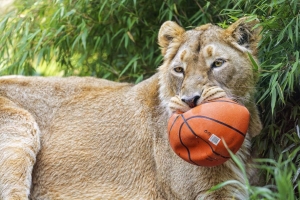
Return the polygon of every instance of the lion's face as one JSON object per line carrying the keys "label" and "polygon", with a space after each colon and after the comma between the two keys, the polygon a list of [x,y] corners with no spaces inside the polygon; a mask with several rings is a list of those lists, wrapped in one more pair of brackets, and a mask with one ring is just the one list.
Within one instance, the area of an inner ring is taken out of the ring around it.
{"label": "lion's face", "polygon": [[179,110],[184,112],[193,107],[205,101],[222,97],[229,97],[244,102],[250,99],[254,89],[255,77],[248,53],[256,54],[256,45],[259,38],[259,30],[251,30],[255,22],[246,23],[244,18],[235,23],[225,30],[210,24],[205,25],[189,31],[185,31],[174,22],[167,22],[162,25],[159,34],[159,43],[162,48],[162,53],[164,57],[164,62],[160,69],[160,96],[164,104],[167,104],[171,111]]}

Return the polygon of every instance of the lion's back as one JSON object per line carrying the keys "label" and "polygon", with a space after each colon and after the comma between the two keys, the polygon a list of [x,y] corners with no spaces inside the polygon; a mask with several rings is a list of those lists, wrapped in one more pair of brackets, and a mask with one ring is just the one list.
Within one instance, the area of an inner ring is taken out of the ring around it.
{"label": "lion's back", "polygon": [[61,108],[63,103],[70,101],[74,96],[87,91],[91,93],[101,93],[103,99],[112,91],[121,92],[129,89],[132,85],[125,83],[118,83],[106,80],[89,77],[69,77],[65,78],[57,77],[35,77],[13,76],[4,76],[0,78],[0,96],[6,97],[32,113],[41,127],[40,128],[47,126],[47,124],[59,108]]}

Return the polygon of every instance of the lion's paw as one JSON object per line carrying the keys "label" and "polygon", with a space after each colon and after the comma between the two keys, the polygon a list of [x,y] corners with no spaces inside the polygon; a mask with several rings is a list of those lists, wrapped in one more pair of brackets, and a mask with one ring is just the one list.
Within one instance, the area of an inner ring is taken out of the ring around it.
{"label": "lion's paw", "polygon": [[200,102],[213,100],[215,99],[222,98],[226,98],[227,96],[226,92],[221,88],[216,86],[215,86],[213,87],[212,87],[204,89],[203,94],[202,92],[201,100]]}
{"label": "lion's paw", "polygon": [[179,96],[175,96],[170,99],[169,105],[168,105],[170,110],[172,113],[175,112],[182,112],[182,113],[187,111],[190,110],[190,107],[185,103],[181,100]]}

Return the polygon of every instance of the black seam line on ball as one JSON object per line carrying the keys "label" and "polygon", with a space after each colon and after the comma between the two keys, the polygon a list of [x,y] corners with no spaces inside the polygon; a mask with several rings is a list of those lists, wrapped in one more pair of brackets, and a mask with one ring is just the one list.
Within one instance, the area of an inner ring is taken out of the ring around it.
{"label": "black seam line on ball", "polygon": [[170,135],[170,133],[175,123],[180,115],[178,115],[173,121],[173,122],[169,130],[168,134]]}
{"label": "black seam line on ball", "polygon": [[211,149],[212,152],[217,155],[227,159],[231,157],[229,157],[225,156],[220,154],[221,153],[215,152],[210,143],[205,140],[194,132],[192,128],[191,128],[187,122],[187,118],[186,120],[183,115],[180,116],[183,118],[184,122],[185,123],[192,133],[193,134],[197,137],[201,139],[206,143],[208,144]]}
{"label": "black seam line on ball", "polygon": [[[195,165],[199,165],[198,164],[194,162],[191,158],[190,152],[188,148],[183,142],[181,138],[181,130],[183,126],[185,123],[185,121],[181,123],[183,124],[180,125],[180,128],[178,134],[178,135],[180,142],[182,145],[183,146],[186,148],[188,155],[188,159],[189,157],[190,162],[194,163]],[[180,115],[183,119],[184,119],[182,115]]]}
{"label": "black seam line on ball", "polygon": [[215,122],[223,125],[235,131],[240,134],[244,137],[245,137],[245,134],[239,130],[225,123],[215,119],[208,117],[199,115],[197,116],[193,116],[185,120],[187,120],[187,121],[194,118],[203,118],[214,121]]}

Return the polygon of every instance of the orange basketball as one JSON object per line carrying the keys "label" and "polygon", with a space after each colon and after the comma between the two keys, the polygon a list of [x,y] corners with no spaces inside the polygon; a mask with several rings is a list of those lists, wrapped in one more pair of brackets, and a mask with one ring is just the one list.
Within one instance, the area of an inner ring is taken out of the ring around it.
{"label": "orange basketball", "polygon": [[250,117],[249,111],[243,106],[232,100],[225,98],[221,98],[201,104],[190,110],[182,114],[174,113],[169,120],[168,125],[169,142],[172,148],[177,155],[189,163],[201,166],[216,166],[221,164],[230,159],[230,155],[224,144],[225,143],[230,150],[235,153],[239,150],[245,138],[248,128]]}

